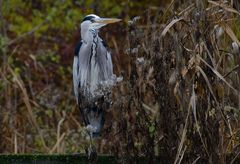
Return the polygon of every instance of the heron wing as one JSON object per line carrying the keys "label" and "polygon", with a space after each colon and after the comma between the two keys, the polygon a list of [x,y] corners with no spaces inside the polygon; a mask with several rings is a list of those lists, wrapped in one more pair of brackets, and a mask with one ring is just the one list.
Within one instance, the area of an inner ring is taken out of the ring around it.
{"label": "heron wing", "polygon": [[79,95],[78,88],[80,80],[79,77],[79,51],[82,45],[82,41],[80,41],[77,45],[75,49],[74,55],[73,66],[73,86],[74,92],[76,99],[77,103],[80,103],[78,102],[79,100]]}
{"label": "heron wing", "polygon": [[78,69],[79,73],[79,86],[78,86],[81,92],[87,97],[90,91],[90,87],[93,86],[93,81],[92,83],[91,75],[95,72],[96,74],[96,71],[93,72],[93,68],[91,68],[93,58],[92,55],[91,51],[92,49],[92,45],[90,44],[82,44],[82,45],[79,51],[79,65]]}
{"label": "heron wing", "polygon": [[99,41],[98,51],[97,58],[98,63],[99,67],[99,73],[102,81],[110,80],[112,78],[113,74],[113,68],[111,56],[110,52],[106,49],[108,49],[106,43],[101,40],[102,41]]}

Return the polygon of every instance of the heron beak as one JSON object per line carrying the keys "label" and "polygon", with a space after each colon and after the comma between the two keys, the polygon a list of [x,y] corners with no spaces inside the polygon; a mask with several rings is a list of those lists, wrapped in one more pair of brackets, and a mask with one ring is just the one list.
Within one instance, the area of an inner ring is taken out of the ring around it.
{"label": "heron beak", "polygon": [[106,25],[108,24],[115,23],[121,21],[121,19],[113,18],[99,18],[94,20],[96,21],[94,22]]}
{"label": "heron beak", "polygon": [[95,18],[94,23],[93,22],[90,26],[91,29],[93,29],[97,30],[104,26],[108,24],[117,22],[121,21],[121,19],[111,18]]}

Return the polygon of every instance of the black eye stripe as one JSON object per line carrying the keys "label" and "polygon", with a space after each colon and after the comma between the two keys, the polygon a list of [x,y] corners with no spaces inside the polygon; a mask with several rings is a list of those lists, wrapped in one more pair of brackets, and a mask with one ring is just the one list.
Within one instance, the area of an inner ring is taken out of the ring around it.
{"label": "black eye stripe", "polygon": [[86,16],[83,20],[82,22],[89,20],[91,21],[91,20],[96,17],[92,16]]}

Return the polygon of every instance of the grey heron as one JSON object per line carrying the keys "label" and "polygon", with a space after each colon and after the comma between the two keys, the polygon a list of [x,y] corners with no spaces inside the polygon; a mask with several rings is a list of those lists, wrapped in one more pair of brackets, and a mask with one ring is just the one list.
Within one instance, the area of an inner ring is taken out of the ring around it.
{"label": "grey heron", "polygon": [[106,45],[103,41],[98,34],[100,28],[108,24],[113,23],[120,21],[120,19],[110,18],[100,18],[98,15],[90,14],[85,17],[81,23],[81,40],[76,46],[73,64],[73,82],[75,97],[85,124],[91,132],[91,136],[94,137],[98,136],[103,126],[104,122],[104,108],[107,106],[108,102],[107,98],[109,93],[108,91],[111,86],[115,81],[116,77],[113,73],[113,68],[111,56],[110,52],[107,49]]}

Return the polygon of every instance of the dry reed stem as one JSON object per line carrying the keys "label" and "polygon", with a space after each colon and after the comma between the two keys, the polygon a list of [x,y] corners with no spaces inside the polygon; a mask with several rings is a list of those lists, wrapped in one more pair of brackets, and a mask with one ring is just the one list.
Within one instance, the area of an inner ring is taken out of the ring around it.
{"label": "dry reed stem", "polygon": [[175,164],[179,163],[179,162],[181,158],[181,154],[185,152],[186,151],[182,151],[182,149],[184,145],[186,138],[188,123],[188,121],[191,109],[191,104],[189,103],[187,115],[185,120],[184,127],[181,138],[180,143],[179,143],[177,152],[174,163]]}
{"label": "dry reed stem", "polygon": [[236,10],[235,9],[220,2],[212,1],[213,0],[208,0],[209,3],[214,5],[217,6],[218,6],[229,12],[230,12],[240,15],[240,13]]}
{"label": "dry reed stem", "polygon": [[[60,133],[61,131],[60,130],[61,130],[61,125],[62,125],[65,119],[65,117],[60,120],[57,127],[57,143],[59,143],[59,144],[57,145],[57,153],[60,153],[60,141],[59,141],[61,137],[60,137]],[[59,141],[59,142],[58,141]]]}
{"label": "dry reed stem", "polygon": [[53,154],[59,146],[64,138],[66,134],[65,132],[63,133],[62,134],[58,139],[56,143],[53,147],[49,152],[49,154]]}
{"label": "dry reed stem", "polygon": [[30,121],[35,127],[38,132],[45,150],[48,150],[48,148],[45,143],[45,141],[43,137],[42,133],[39,127],[34,114],[33,115],[32,109],[28,95],[25,87],[23,82],[20,77],[21,76],[19,76],[14,72],[10,66],[8,68],[13,76],[14,79],[17,84],[22,92],[23,96],[23,100],[27,108],[28,114],[29,112],[30,120]]}

